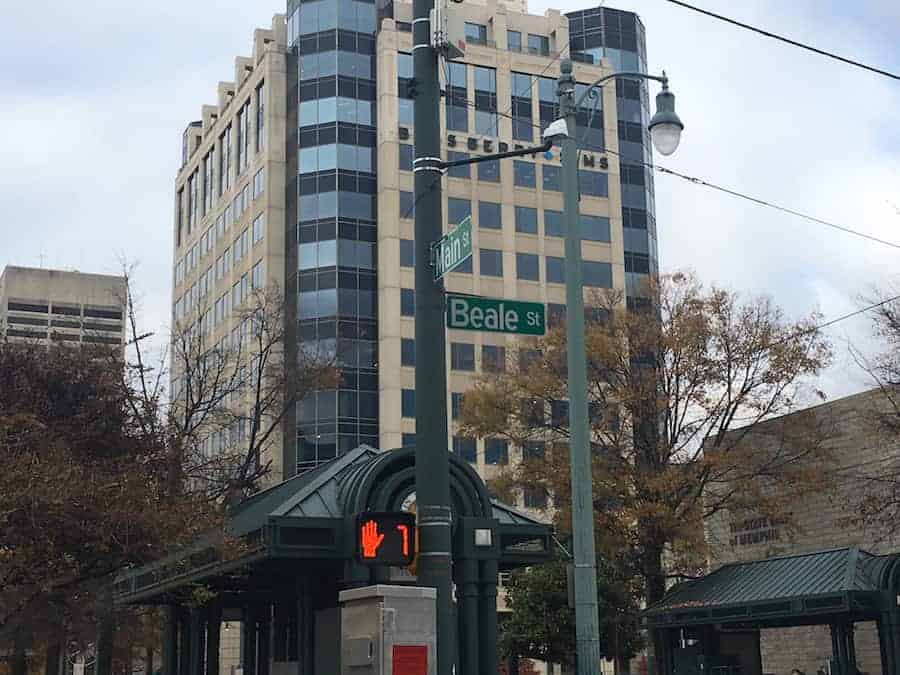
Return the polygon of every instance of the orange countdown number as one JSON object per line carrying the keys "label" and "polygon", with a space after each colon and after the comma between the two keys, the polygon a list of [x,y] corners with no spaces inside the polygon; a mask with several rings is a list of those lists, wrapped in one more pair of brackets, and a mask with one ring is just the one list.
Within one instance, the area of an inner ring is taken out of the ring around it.
{"label": "orange countdown number", "polygon": [[405,557],[409,555],[409,529],[407,525],[396,525],[396,529],[401,532],[402,542],[402,553]]}

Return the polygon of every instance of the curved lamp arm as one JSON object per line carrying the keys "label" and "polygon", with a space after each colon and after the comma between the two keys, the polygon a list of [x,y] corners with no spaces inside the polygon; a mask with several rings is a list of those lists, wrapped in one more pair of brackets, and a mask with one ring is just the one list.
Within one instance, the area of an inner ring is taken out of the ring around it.
{"label": "curved lamp arm", "polygon": [[665,72],[660,76],[637,72],[618,72],[599,78],[589,85],[582,95],[578,99],[575,104],[576,109],[582,105],[586,97],[597,98],[596,89],[600,87],[608,81],[618,78],[652,80],[660,82],[665,90],[668,88],[668,79]]}

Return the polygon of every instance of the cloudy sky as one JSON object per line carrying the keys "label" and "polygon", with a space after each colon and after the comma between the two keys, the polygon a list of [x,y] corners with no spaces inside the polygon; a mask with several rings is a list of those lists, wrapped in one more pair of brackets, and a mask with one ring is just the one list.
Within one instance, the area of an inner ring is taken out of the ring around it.
{"label": "cloudy sky", "polygon": [[[136,278],[147,328],[164,333],[170,297],[173,181],[179,162],[181,132],[188,121],[198,118],[201,104],[215,102],[216,82],[233,77],[233,56],[250,52],[253,27],[269,25],[272,14],[284,10],[283,0],[233,0],[141,3],[61,1],[48,10],[41,3],[14,3],[5,8],[0,40],[0,266],[12,264],[115,273],[122,257],[139,263]],[[662,0],[618,0],[607,5],[638,12],[647,27],[650,68],[668,70],[686,129],[679,151],[661,165],[900,244],[900,82],[832,61],[690,12]],[[795,317],[817,308],[828,320],[859,308],[859,296],[900,273],[900,250],[847,235],[664,175],[656,176],[661,265],[666,269],[693,267],[703,279],[751,294],[770,294]],[[900,4],[893,0],[793,0],[695,0],[700,6],[894,72],[900,72]],[[863,389],[867,385],[847,354],[848,341],[869,349],[865,316],[832,327],[838,360],[820,384],[831,398]],[[541,13],[551,4],[565,11],[594,6],[597,0],[532,1],[531,12]]]}

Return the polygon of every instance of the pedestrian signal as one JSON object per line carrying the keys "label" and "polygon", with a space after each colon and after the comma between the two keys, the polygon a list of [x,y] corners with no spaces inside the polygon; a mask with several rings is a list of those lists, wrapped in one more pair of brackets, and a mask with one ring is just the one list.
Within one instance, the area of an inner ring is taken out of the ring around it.
{"label": "pedestrian signal", "polygon": [[407,566],[414,560],[416,549],[416,519],[414,514],[402,512],[366,512],[358,515],[356,521],[357,557],[362,564],[373,565]]}

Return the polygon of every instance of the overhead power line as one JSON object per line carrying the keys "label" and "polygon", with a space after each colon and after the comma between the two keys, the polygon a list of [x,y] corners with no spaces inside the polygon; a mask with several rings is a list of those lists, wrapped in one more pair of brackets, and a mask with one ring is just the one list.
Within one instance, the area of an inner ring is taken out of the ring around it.
{"label": "overhead power line", "polygon": [[762,29],[695,6],[679,0],[665,0],[676,5],[742,28],[785,43],[874,73],[896,80],[900,81],[900,75],[853,60],[777,34]]}
{"label": "overhead power line", "polygon": [[[686,175],[664,167],[645,163],[645,166],[651,167],[659,172],[677,177],[695,184],[700,185],[770,208],[846,233],[895,248],[900,250],[900,244],[890,241],[813,216],[758,198],[709,182],[699,178]],[[613,152],[609,150],[605,152]]]}
{"label": "overhead power line", "polygon": [[900,301],[900,294],[876,303],[874,303],[850,313],[846,314],[797,332],[762,348],[761,351],[767,351],[775,347],[790,341],[812,334],[846,320],[893,302]]}
{"label": "overhead power line", "polygon": [[[642,161],[626,160],[630,164],[638,164],[655,171],[676,177],[694,184],[710,188],[750,202],[776,210],[849,234],[891,247],[900,250],[900,244],[887,240],[829,221],[765,200],[709,182],[700,178],[686,175],[668,168]],[[593,150],[599,154],[611,154],[622,157],[621,153],[615,151],[609,148]],[[512,120],[513,116],[508,112],[504,113],[496,112],[498,116]],[[539,131],[543,130],[540,125],[532,123],[532,127]],[[468,106],[474,108],[474,102],[467,102]]]}

